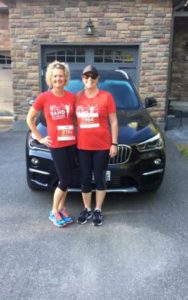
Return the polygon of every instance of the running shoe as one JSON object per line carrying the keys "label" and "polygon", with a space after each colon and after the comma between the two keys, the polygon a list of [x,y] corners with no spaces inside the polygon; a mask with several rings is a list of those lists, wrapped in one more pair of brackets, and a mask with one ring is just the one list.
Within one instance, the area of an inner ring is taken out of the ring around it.
{"label": "running shoe", "polygon": [[63,220],[61,215],[59,214],[61,213],[55,213],[54,215],[52,211],[50,211],[49,216],[50,217],[48,217],[51,222],[56,226],[59,227],[63,227],[67,226],[67,222],[66,224],[65,220]]}
{"label": "running shoe", "polygon": [[79,224],[84,224],[88,221],[87,220],[91,219],[92,215],[92,211],[90,210],[89,212],[87,208],[83,210],[79,215],[77,221]]}
{"label": "running shoe", "polygon": [[96,209],[95,211],[94,209],[93,216],[93,223],[91,223],[95,226],[101,226],[102,224],[102,215],[101,211]]}
{"label": "running shoe", "polygon": [[59,213],[64,221],[65,221],[67,225],[69,225],[73,223],[74,221],[72,217],[68,214],[65,208],[60,211],[59,212]]}

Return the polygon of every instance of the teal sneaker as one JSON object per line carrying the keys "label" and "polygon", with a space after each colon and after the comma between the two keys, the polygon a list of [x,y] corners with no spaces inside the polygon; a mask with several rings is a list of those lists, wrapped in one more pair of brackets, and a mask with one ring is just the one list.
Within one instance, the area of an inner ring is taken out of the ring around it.
{"label": "teal sneaker", "polygon": [[52,211],[50,211],[49,215],[48,219],[49,217],[49,219],[55,226],[59,227],[63,227],[67,226],[67,224],[63,218],[62,220],[62,217],[60,213],[55,213],[54,215]]}
{"label": "teal sneaker", "polygon": [[59,212],[59,213],[64,221],[65,221],[67,225],[69,225],[73,223],[74,221],[72,217],[68,214],[65,208],[60,211]]}

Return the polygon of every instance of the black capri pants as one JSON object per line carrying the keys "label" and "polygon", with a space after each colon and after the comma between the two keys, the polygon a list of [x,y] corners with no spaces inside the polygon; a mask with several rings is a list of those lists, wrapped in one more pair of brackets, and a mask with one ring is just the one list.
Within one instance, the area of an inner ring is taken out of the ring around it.
{"label": "black capri pants", "polygon": [[68,187],[71,183],[73,169],[75,165],[76,157],[76,148],[77,147],[74,145],[69,146],[60,148],[50,148],[52,157],[59,180],[58,185],[58,186],[62,191],[66,191]]}
{"label": "black capri pants", "polygon": [[81,174],[81,188],[83,193],[87,193],[92,191],[92,173],[94,174],[96,189],[99,190],[105,190],[106,188],[106,181],[105,177],[109,159],[109,150],[95,150],[97,151],[89,150],[78,150],[78,154],[80,166]]}

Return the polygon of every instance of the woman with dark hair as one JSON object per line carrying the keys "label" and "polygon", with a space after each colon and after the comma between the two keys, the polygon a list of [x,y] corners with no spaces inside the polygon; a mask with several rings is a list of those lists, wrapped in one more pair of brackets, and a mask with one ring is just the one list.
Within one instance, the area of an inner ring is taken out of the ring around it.
{"label": "woman with dark hair", "polygon": [[[101,90],[99,90],[97,85],[100,77],[97,69],[93,66],[89,65],[82,71],[82,79],[85,89],[77,94],[76,111],[78,127],[78,140],[77,144],[81,173],[81,179],[82,197],[84,206],[84,210],[80,214],[77,220],[79,224],[85,224],[89,218],[93,218],[93,225],[97,226],[102,225],[102,207],[106,193],[106,182],[105,177],[109,159],[109,157],[113,157],[117,155],[118,146],[117,142],[118,136],[118,125],[116,113],[116,106],[112,95],[108,92]],[[91,210],[92,184],[92,176],[94,175],[96,191],[96,203],[94,211]]]}

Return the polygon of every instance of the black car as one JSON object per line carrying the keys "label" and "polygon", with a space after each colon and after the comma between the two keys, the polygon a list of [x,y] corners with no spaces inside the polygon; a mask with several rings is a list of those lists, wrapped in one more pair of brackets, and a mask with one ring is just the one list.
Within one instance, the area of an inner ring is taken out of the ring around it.
{"label": "black car", "polygon": [[[116,70],[114,71],[100,71],[100,79],[99,88],[108,91],[112,93],[116,102],[119,126],[118,149],[118,155],[114,158],[109,160],[108,169],[106,173],[107,187],[107,192],[123,192],[152,191],[157,190],[163,179],[165,168],[165,151],[164,138],[160,129],[155,123],[145,108],[151,107],[156,105],[156,100],[151,97],[147,97],[144,104],[143,104],[131,79],[124,70]],[[26,166],[28,186],[32,189],[43,190],[52,190],[57,184],[58,180],[49,149],[35,139],[30,131],[28,130],[26,144]],[[83,88],[80,72],[75,71],[71,75],[71,79],[66,89],[75,93]],[[80,191],[80,181],[79,164],[75,156],[75,168],[70,191]],[[41,133],[43,137],[46,135],[46,123],[43,113],[40,113],[38,120],[38,129]],[[93,181],[93,189],[95,185]]]}

